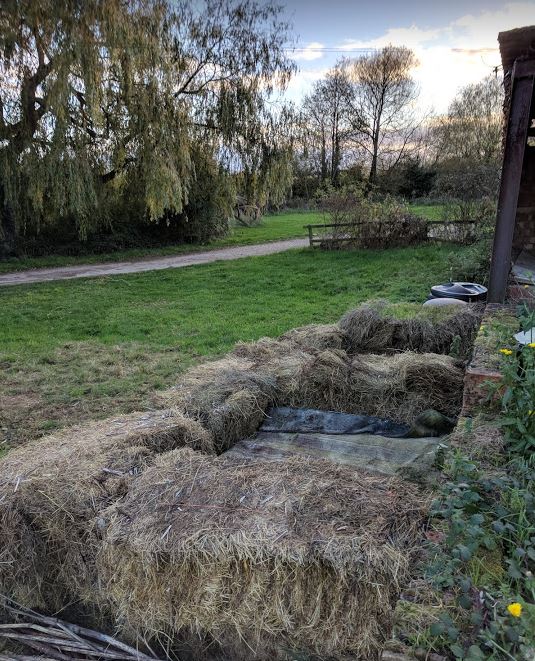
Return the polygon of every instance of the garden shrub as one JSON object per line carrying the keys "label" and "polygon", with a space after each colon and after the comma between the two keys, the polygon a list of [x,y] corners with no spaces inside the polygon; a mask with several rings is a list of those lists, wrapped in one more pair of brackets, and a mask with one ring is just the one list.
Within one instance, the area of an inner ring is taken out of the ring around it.
{"label": "garden shrub", "polygon": [[407,206],[390,197],[386,197],[383,201],[377,201],[365,193],[363,187],[345,187],[327,193],[322,199],[320,205],[324,213],[327,224],[335,226],[327,229],[328,238],[337,240],[333,242],[325,241],[325,247],[340,247],[348,244],[357,248],[385,248],[411,246],[427,241],[427,221],[410,213]]}

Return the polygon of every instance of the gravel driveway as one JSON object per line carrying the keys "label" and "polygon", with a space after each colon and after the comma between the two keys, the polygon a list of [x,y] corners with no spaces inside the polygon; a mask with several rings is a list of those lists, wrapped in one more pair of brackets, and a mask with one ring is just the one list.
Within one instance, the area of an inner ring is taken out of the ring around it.
{"label": "gravel driveway", "polygon": [[193,265],[238,259],[252,256],[267,255],[308,246],[308,239],[298,238],[253,245],[232,247],[188,254],[135,261],[112,262],[108,263],[37,269],[0,274],[0,286],[34,283],[70,279],[135,273],[173,268],[179,268]]}

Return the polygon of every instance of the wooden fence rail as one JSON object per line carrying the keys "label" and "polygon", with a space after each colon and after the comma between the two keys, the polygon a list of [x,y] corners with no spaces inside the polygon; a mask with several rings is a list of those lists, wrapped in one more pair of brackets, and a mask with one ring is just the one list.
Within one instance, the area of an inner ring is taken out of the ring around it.
{"label": "wooden fence rail", "polygon": [[[365,221],[358,223],[333,223],[309,224],[302,226],[308,231],[309,245],[311,247],[318,245],[328,246],[333,244],[344,243],[354,243],[369,237],[350,234],[334,236],[327,233],[318,233],[314,230],[325,230],[329,228],[334,228],[337,230],[341,228],[348,227],[354,228],[360,226],[364,227],[368,226],[377,221]],[[456,241],[453,236],[454,232],[449,236],[440,236],[440,230],[446,231],[453,230],[457,227],[470,226],[473,230],[478,225],[478,221],[472,220],[461,220],[459,221],[427,221],[426,226],[427,236],[427,240],[442,242],[462,243],[466,235],[462,236]]]}

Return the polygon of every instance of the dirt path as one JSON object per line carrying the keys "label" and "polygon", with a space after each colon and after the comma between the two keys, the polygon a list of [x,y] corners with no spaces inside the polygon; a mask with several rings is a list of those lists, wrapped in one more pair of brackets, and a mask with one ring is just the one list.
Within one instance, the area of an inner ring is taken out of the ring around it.
{"label": "dirt path", "polygon": [[181,255],[134,261],[113,262],[100,264],[75,265],[64,267],[46,268],[0,274],[0,286],[35,283],[60,280],[135,273],[172,268],[178,268],[200,264],[238,259],[253,256],[273,254],[291,249],[304,247],[308,245],[308,240],[300,238],[253,245],[233,247]]}

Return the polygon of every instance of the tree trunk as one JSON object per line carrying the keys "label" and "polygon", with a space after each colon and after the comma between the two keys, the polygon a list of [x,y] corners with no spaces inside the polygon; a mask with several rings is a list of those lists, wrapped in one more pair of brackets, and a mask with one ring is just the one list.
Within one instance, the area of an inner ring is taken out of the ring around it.
{"label": "tree trunk", "polygon": [[368,183],[370,187],[376,183],[377,177],[378,150],[378,136],[373,141],[373,148],[372,159],[369,176]]}
{"label": "tree trunk", "polygon": [[327,162],[326,147],[325,131],[326,130],[322,129],[322,135],[321,158],[321,180],[322,184],[327,178],[328,172]]}
{"label": "tree trunk", "polygon": [[333,169],[332,178],[333,187],[338,188],[340,183],[340,163],[341,159],[340,140],[338,133],[335,136],[334,141],[333,160],[332,167]]}

